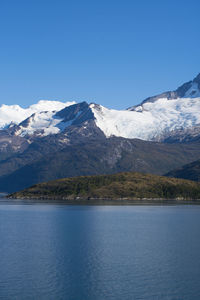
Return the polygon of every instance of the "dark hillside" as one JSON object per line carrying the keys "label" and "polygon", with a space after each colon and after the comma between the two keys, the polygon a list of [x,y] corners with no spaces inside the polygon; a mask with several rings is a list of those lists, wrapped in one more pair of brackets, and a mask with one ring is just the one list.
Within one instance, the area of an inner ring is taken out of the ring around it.
{"label": "dark hillside", "polygon": [[200,160],[193,162],[189,164],[183,166],[182,168],[174,170],[166,174],[166,176],[178,178],[188,179],[189,180],[200,181]]}
{"label": "dark hillside", "polygon": [[[37,183],[67,177],[71,177],[85,175],[110,174],[121,172],[128,172],[130,171],[148,173],[160,175],[165,173],[184,164],[200,157],[199,144],[166,144],[136,140],[131,140],[113,137],[108,139],[95,140],[87,139],[80,144],[69,145],[55,152],[51,150],[56,148],[56,143],[52,143],[50,148],[47,148],[48,144],[41,143],[39,148],[33,148],[34,144],[31,145],[30,150],[20,157],[13,158],[0,164],[0,171],[10,167],[10,173],[0,177],[0,191],[12,192],[23,189]],[[11,169],[14,168],[13,173]]]}

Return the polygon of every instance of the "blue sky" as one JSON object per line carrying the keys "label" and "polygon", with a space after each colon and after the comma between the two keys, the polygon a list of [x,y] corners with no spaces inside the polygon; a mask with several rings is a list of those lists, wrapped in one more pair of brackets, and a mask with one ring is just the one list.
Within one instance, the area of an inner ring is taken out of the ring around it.
{"label": "blue sky", "polygon": [[0,5],[0,104],[16,104],[27,106],[41,99],[96,102],[111,108],[123,109],[138,103],[146,97],[175,88],[184,82],[190,80],[200,72],[200,33],[200,20],[199,16],[200,4],[199,0],[181,1],[139,0],[125,1],[111,0],[91,1],[33,0],[25,1],[1,0]]}

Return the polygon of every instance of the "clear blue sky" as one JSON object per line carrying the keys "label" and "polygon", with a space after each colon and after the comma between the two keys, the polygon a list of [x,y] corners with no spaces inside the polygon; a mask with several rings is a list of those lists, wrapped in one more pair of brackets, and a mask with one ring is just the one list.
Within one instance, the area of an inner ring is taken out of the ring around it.
{"label": "clear blue sky", "polygon": [[134,1],[102,0],[94,1],[82,0],[57,0],[51,1],[39,0],[0,0],[0,104],[19,104],[23,106],[27,106],[41,99],[72,100],[94,102],[110,107],[122,109],[138,103],[145,98],[166,90],[174,89],[182,83],[191,79],[200,72],[200,0],[183,1],[173,0],[138,0]]}

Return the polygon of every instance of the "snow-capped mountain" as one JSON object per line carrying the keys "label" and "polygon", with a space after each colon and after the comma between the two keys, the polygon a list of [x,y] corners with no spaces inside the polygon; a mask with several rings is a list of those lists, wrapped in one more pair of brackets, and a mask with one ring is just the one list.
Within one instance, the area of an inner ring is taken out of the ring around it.
{"label": "snow-capped mountain", "polygon": [[200,73],[195,79],[184,84],[176,90],[145,99],[141,104],[132,107],[126,110],[118,110],[110,109],[94,103],[90,104],[84,102],[76,104],[68,102],[64,103],[55,101],[40,101],[36,104],[24,109],[18,106],[8,106],[2,105],[0,108],[0,124],[1,128],[5,128],[6,123],[12,135],[24,137],[29,136],[45,137],[44,136],[65,132],[68,127],[80,125],[87,127],[88,120],[94,120],[93,125],[99,128],[107,138],[114,136],[131,139],[135,138],[150,141],[159,141],[184,140],[188,135],[193,138],[200,135]]}
{"label": "snow-capped mountain", "polygon": [[[79,123],[83,121],[87,121],[90,112],[90,120],[92,117],[97,127],[98,127],[102,130],[106,137],[117,136],[127,138],[136,138],[144,140],[159,141],[165,139],[170,135],[175,132],[185,131],[190,130],[194,127],[198,128],[200,124],[200,98],[180,98],[168,100],[166,97],[153,102],[146,102],[132,110],[119,110],[109,109],[97,104],[91,104],[89,105],[85,102],[69,106],[60,111],[43,111],[34,113],[15,127],[15,135],[25,136],[28,135],[46,136],[50,134],[57,134],[64,131],[68,127]],[[76,111],[72,115],[72,110]],[[88,115],[85,116],[87,110]],[[81,118],[85,115],[84,119]]]}
{"label": "snow-capped mountain", "polygon": [[162,98],[154,102],[146,102],[133,110],[119,111],[115,110],[111,110],[101,106],[90,105],[95,117],[97,126],[104,132],[107,137],[113,136],[119,136],[127,138],[136,138],[144,140],[154,140],[159,141],[165,138],[175,131],[190,129],[200,124],[200,98],[181,98],[170,100]]}
{"label": "snow-capped mountain", "polygon": [[89,105],[85,102],[76,104],[68,105],[62,109],[58,111],[43,111],[35,113],[17,125],[15,126],[11,125],[10,128],[12,132],[16,135],[24,137],[33,135],[39,137],[43,137],[52,134],[57,134],[62,132],[68,127],[80,123],[84,121],[88,121],[90,119],[94,117],[90,110]]}
{"label": "snow-capped mountain", "polygon": [[108,109],[102,106],[90,105],[96,120],[96,124],[104,133],[108,137],[113,136],[120,136],[126,138],[135,138],[152,141],[162,141],[167,139],[171,136],[175,137],[176,133],[181,137],[182,141],[187,133],[195,136],[200,135],[200,73],[194,80],[184,84],[176,90],[171,92],[166,92],[156,96],[145,99],[141,104],[130,108],[124,111],[120,111]]}
{"label": "snow-capped mountain", "polygon": [[35,113],[38,113],[46,111],[50,112],[53,111],[58,111],[66,107],[75,103],[76,102],[67,102],[65,103],[57,101],[42,100],[37,103],[32,105],[27,108],[23,108],[18,105],[6,105],[4,104],[0,106],[0,129],[4,129],[5,127],[10,125],[11,123],[16,124],[18,124]]}
{"label": "snow-capped mountain", "polygon": [[[142,106],[144,103],[149,102],[154,102],[160,99],[166,99],[171,100],[181,98],[196,98],[200,97],[200,72],[193,80],[185,83],[179,87],[174,91],[169,91],[159,94],[155,96],[146,98],[139,106]],[[136,109],[138,105],[136,106],[130,107],[129,110],[135,110],[135,107]]]}

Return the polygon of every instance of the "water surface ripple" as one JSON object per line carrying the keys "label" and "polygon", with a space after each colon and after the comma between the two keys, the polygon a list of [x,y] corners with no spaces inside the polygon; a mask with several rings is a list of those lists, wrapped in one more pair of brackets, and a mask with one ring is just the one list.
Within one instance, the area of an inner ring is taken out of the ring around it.
{"label": "water surface ripple", "polygon": [[10,205],[3,202],[0,206],[0,300],[15,299],[26,300],[30,299],[65,300],[117,300],[144,299],[148,300],[163,299],[200,299],[200,233],[200,206],[73,206],[40,204],[34,205]]}

